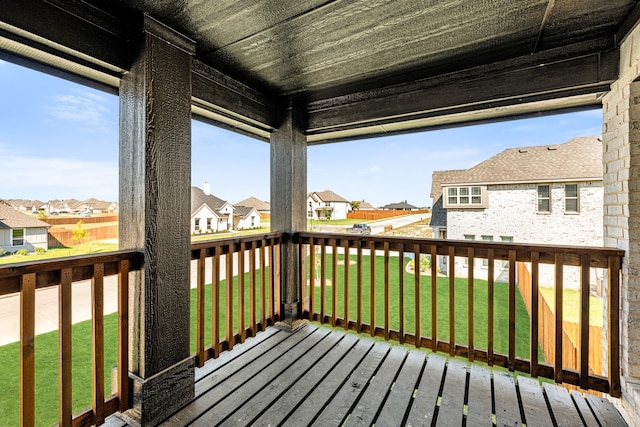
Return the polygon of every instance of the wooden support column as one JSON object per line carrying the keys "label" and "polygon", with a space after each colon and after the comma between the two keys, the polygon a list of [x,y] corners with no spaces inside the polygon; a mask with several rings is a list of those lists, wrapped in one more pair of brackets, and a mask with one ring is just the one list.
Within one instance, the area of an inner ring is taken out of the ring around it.
{"label": "wooden support column", "polygon": [[290,240],[293,233],[306,230],[307,159],[307,149],[306,138],[302,131],[303,127],[303,116],[302,107],[289,100],[287,105],[283,108],[284,112],[280,127],[272,133],[270,140],[271,178],[271,231],[287,233],[282,247],[281,254],[282,273],[281,278],[281,293],[284,321],[279,325],[285,329],[291,330],[295,329],[300,313],[300,297],[302,284],[300,258],[298,254],[298,247]]}
{"label": "wooden support column", "polygon": [[129,321],[130,379],[133,384],[133,408],[125,413],[131,420],[142,425],[155,425],[194,397],[194,360],[189,349],[190,253],[189,222],[190,218],[191,132],[191,64],[195,43],[146,15],[140,40],[133,49],[134,58],[131,70],[122,79],[120,89],[120,249],[143,249],[145,256],[144,270],[131,274]]}

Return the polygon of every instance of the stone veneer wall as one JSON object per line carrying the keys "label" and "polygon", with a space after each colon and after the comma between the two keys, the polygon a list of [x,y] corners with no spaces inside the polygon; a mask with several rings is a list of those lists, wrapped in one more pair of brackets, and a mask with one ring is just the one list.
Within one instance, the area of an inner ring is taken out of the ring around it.
{"label": "stone veneer wall", "polygon": [[604,200],[604,227],[605,245],[623,249],[627,252],[623,262],[621,298],[621,345],[622,405],[629,415],[632,423],[640,424],[640,242],[640,83],[635,81],[640,75],[640,27],[636,26],[622,44],[620,50],[620,64],[619,79],[611,85],[611,90],[603,97],[603,108],[604,120],[603,126]]}

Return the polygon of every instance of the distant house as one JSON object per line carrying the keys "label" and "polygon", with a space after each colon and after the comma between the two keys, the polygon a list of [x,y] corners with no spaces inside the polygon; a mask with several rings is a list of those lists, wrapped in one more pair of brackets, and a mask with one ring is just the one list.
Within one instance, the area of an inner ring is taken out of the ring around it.
{"label": "distant house", "polygon": [[338,219],[346,219],[347,213],[352,209],[349,201],[329,189],[321,192],[313,192],[308,194],[307,201],[307,217],[314,220],[323,219],[337,220]]}
{"label": "distant house", "polygon": [[261,224],[261,215],[255,208],[246,206],[235,206],[235,210],[233,216],[234,225],[234,229],[240,230],[243,229],[249,229],[260,228]]}
{"label": "distant house", "polygon": [[270,214],[270,202],[262,201],[255,197],[250,197],[234,204],[237,207],[242,206],[255,208],[260,214]]}
{"label": "distant house", "polygon": [[238,230],[256,228],[260,228],[260,215],[256,209],[252,207],[237,207],[211,194],[209,184],[205,182],[202,189],[194,186],[191,187],[191,234],[200,234],[218,232],[222,232],[234,229]]}
{"label": "distant house", "polygon": [[359,205],[358,210],[373,210],[376,208],[370,204],[371,203],[364,201],[366,200],[363,200],[359,202]]}
{"label": "distant house", "polygon": [[33,217],[20,212],[14,208],[7,202],[0,200],[0,248],[13,252],[21,249],[25,249],[31,252],[36,248],[48,249],[48,224]]}
{"label": "distant house", "polygon": [[383,206],[384,211],[385,210],[405,210],[407,211],[418,210],[419,208],[415,206],[410,204],[405,200],[405,201],[397,203],[393,203]]}

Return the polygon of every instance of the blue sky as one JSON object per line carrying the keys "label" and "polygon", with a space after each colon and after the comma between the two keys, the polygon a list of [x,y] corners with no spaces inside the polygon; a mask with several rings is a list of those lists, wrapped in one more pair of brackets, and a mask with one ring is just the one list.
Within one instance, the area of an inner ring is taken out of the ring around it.
{"label": "blue sky", "polygon": [[[9,199],[20,198],[41,200],[74,198],[80,200],[92,197],[112,201],[118,199],[118,100],[115,96],[11,64],[0,61],[0,198]],[[387,137],[308,147],[308,191],[332,190],[349,200],[365,200],[376,206],[405,200],[417,206],[431,206],[429,196],[432,171],[469,168],[506,148],[561,143],[577,136],[601,135],[602,125],[601,110],[583,112]],[[214,194],[233,203],[251,196],[269,200],[269,144],[194,121],[192,131],[192,184],[201,188],[204,181],[208,181]]]}

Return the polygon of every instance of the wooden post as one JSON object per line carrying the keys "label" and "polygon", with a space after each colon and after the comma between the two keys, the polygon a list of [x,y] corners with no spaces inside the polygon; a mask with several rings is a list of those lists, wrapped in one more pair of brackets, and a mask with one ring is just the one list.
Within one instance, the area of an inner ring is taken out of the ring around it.
{"label": "wooden post", "polygon": [[131,68],[122,78],[120,88],[120,213],[119,232],[121,249],[143,249],[145,256],[144,270],[133,275],[130,291],[130,376],[133,380],[133,407],[127,414],[142,425],[155,425],[193,398],[194,392],[194,360],[189,350],[190,251],[189,222],[190,218],[191,138],[191,66],[195,43],[146,15],[138,44],[132,47],[134,61]]}
{"label": "wooden post", "polygon": [[283,309],[283,321],[279,322],[279,326],[292,331],[300,315],[299,310],[302,280],[300,276],[300,260],[297,247],[290,238],[294,232],[306,231],[307,157],[306,138],[302,131],[303,118],[302,109],[290,99],[284,109],[280,127],[273,132],[270,139],[271,177],[271,231],[285,233],[285,237],[281,246],[281,265],[283,266],[281,280],[281,294]]}

